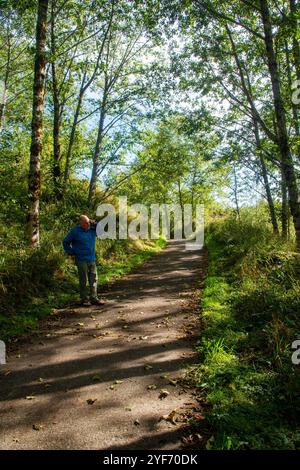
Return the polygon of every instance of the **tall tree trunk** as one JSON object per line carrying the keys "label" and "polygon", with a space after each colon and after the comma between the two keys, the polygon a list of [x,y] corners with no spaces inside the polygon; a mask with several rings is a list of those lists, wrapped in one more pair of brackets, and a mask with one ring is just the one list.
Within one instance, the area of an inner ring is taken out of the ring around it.
{"label": "tall tree trunk", "polygon": [[293,31],[293,35],[292,39],[293,43],[293,60],[296,72],[297,79],[300,81],[300,52],[299,43],[296,35],[298,30],[298,24],[297,15],[299,7],[299,5],[296,5],[296,0],[290,0],[290,8],[292,16]]}
{"label": "tall tree trunk", "polygon": [[178,182],[178,189],[179,199],[181,210],[181,222],[182,226],[183,234],[185,233],[184,230],[184,207],[182,193],[181,182],[179,177]]}
{"label": "tall tree trunk", "polygon": [[53,121],[53,177],[55,196],[57,199],[61,199],[62,195],[61,189],[61,174],[60,161],[61,157],[60,136],[60,107],[58,91],[56,75],[56,64],[52,62],[52,75],[53,97],[54,110]]}
{"label": "tall tree trunk", "polygon": [[179,201],[182,212],[183,214],[184,210],[183,201],[182,195],[181,182],[179,178],[178,180],[178,189]]}
{"label": "tall tree trunk", "polygon": [[7,93],[8,83],[9,68],[7,68],[7,70],[5,78],[2,84],[0,84],[0,131],[3,129],[4,125],[5,110],[6,104]]}
{"label": "tall tree trunk", "polygon": [[53,179],[55,195],[56,200],[62,198],[60,158],[61,160],[60,134],[60,106],[58,85],[57,80],[55,56],[56,54],[55,26],[55,14],[56,0],[52,0],[51,11],[51,50],[52,58],[51,62],[52,76],[52,85],[53,105],[54,109],[53,118]]}
{"label": "tall tree trunk", "polygon": [[72,153],[76,130],[77,126],[83,99],[84,94],[85,90],[85,86],[84,86],[87,70],[87,68],[84,73],[81,85],[79,94],[76,108],[74,116],[70,135],[67,152],[65,166],[64,175],[63,188],[64,192],[66,191],[67,183],[69,176],[70,170],[70,166]]}
{"label": "tall tree trunk", "polygon": [[236,209],[237,218],[240,219],[240,212],[238,198],[238,187],[236,171],[235,163],[233,161],[233,165],[234,183],[234,197],[235,201]]}
{"label": "tall tree trunk", "polygon": [[40,159],[42,150],[43,128],[43,117],[45,86],[45,75],[46,57],[45,53],[47,22],[48,0],[38,0],[38,12],[36,28],[36,47],[33,91],[32,128],[29,171],[28,188],[30,201],[29,205],[28,220],[28,232],[30,245],[37,248],[39,244],[39,213],[40,191],[41,186],[40,177]]}
{"label": "tall tree trunk", "polygon": [[192,214],[194,214],[194,207],[195,191],[195,186],[196,174],[196,170],[194,170],[193,173],[193,175],[191,187],[191,202],[192,210]]}
{"label": "tall tree trunk", "polygon": [[268,178],[267,170],[262,150],[261,146],[261,142],[259,133],[259,129],[257,121],[253,118],[255,136],[257,148],[258,149],[261,168],[266,193],[270,216],[274,234],[279,234],[279,231],[275,209]]}
{"label": "tall tree trunk", "polygon": [[[296,105],[291,98],[291,104],[293,119],[294,128],[297,141],[299,141],[300,139],[300,130],[299,121],[298,110]],[[292,94],[292,79],[291,66],[290,62],[288,46],[287,42],[285,42],[285,50],[287,69],[287,75],[290,93]],[[298,158],[300,161],[300,146],[298,143],[297,145],[297,152]]]}
{"label": "tall tree trunk", "polygon": [[290,210],[292,215],[295,229],[297,247],[300,251],[300,204],[298,198],[299,197],[298,193],[297,182],[290,150],[286,125],[286,113],[284,107],[283,100],[281,92],[278,65],[274,50],[273,38],[271,21],[269,8],[267,0],[260,0],[261,14],[264,30],[264,37],[267,55],[269,72],[271,78],[274,104],[278,134],[278,143],[281,155],[283,171],[288,189]]}
{"label": "tall tree trunk", "polygon": [[106,115],[107,88],[107,80],[105,80],[103,95],[100,110],[100,117],[99,121],[97,138],[93,158],[93,164],[92,171],[89,188],[88,205],[91,206],[95,197],[98,177],[99,169],[100,164],[99,159],[100,152],[103,139],[104,123]]}
{"label": "tall tree trunk", "polygon": [[4,80],[1,88],[1,83],[0,86],[0,131],[3,129],[4,125],[4,120],[6,103],[8,84],[10,72],[11,60],[11,50],[10,23],[8,19],[7,26],[7,60],[5,73]]}
{"label": "tall tree trunk", "polygon": [[289,213],[288,200],[287,187],[284,172],[282,167],[281,172],[281,192],[282,196],[281,213],[282,235],[283,240],[287,240],[288,236],[288,225]]}

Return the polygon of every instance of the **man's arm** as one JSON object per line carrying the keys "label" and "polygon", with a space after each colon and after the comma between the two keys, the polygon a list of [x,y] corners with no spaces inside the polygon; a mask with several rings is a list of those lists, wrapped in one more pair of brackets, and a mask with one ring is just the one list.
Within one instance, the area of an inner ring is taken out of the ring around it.
{"label": "man's arm", "polygon": [[91,230],[95,230],[96,232],[96,229],[98,222],[94,220],[90,219],[89,218],[90,224],[90,228]]}
{"label": "man's arm", "polygon": [[71,245],[74,239],[74,235],[73,228],[67,235],[64,239],[63,242],[64,251],[69,255],[71,256],[75,255],[75,253]]}

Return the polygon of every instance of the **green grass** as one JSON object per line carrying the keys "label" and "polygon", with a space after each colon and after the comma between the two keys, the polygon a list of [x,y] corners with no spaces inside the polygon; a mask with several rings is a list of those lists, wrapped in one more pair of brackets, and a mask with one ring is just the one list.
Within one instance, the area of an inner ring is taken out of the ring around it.
{"label": "green grass", "polygon": [[300,370],[291,361],[291,344],[299,336],[300,288],[299,254],[293,252],[293,245],[275,238],[264,224],[248,219],[237,222],[232,218],[215,224],[210,228],[206,241],[209,253],[209,268],[205,282],[204,294],[201,302],[204,331],[198,345],[201,361],[190,373],[201,397],[205,399],[207,405],[206,420],[196,431],[204,436],[206,449],[300,449]]}
{"label": "green grass", "polygon": [[153,255],[157,253],[166,246],[165,240],[159,238],[155,243],[151,242],[147,244],[143,244],[143,248],[136,252],[132,253],[128,255],[125,253],[116,260],[111,260],[105,263],[104,260],[98,268],[99,281],[98,281],[100,285],[106,283],[110,280],[118,278],[131,271],[136,267],[142,264],[152,257]]}

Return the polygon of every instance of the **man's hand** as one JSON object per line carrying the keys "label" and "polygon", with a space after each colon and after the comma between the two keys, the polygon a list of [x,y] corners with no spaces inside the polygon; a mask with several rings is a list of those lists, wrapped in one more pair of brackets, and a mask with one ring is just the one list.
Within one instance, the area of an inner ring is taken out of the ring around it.
{"label": "man's hand", "polygon": [[90,224],[93,225],[97,225],[97,221],[90,219],[89,220]]}

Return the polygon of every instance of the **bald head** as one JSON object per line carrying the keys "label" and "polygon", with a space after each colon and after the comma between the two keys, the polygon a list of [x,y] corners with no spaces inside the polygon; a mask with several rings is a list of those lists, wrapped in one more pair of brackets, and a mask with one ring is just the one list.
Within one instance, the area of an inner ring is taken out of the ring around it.
{"label": "bald head", "polygon": [[84,230],[88,230],[90,227],[90,221],[89,217],[85,215],[81,215],[79,218],[79,223],[82,229],[83,228]]}

